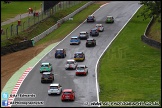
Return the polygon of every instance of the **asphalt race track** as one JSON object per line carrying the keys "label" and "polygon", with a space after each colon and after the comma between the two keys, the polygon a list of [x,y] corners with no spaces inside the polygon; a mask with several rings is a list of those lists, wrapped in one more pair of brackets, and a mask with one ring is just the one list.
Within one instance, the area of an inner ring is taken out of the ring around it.
{"label": "asphalt race track", "polygon": [[[126,23],[136,11],[140,6],[138,1],[113,1],[106,5],[104,6],[94,13],[94,15],[96,18],[96,22],[94,23],[89,23],[85,22],[73,32],[62,42],[57,46],[40,61],[33,69],[28,75],[22,84],[18,92],[18,94],[22,93],[27,94],[36,94],[36,98],[15,98],[14,101],[44,101],[44,105],[34,106],[31,107],[81,107],[85,106],[83,102],[90,102],[97,101],[96,79],[95,71],[95,67],[98,59],[104,50],[107,46],[120,30]],[[40,65],[43,62],[51,62],[53,69],[52,73],[53,72],[55,76],[55,79],[53,83],[59,83],[62,85],[63,89],[68,88],[72,88],[75,92],[76,97],[74,102],[63,102],[61,101],[61,97],[60,95],[54,96],[48,96],[48,87],[50,83],[45,84],[41,84],[41,75],[39,71]],[[70,45],[70,37],[78,35],[80,31],[88,31],[89,34],[91,28],[94,28],[96,23],[100,23],[104,25],[104,32],[100,32],[99,36],[97,37],[92,37],[96,39],[96,44],[98,44],[94,47],[86,48],[85,45],[86,40],[81,40],[81,44],[79,45]],[[83,51],[85,54],[86,60],[83,62],[78,62],[78,64],[84,64],[88,66],[88,70],[89,74],[86,76],[75,76],[75,71],[73,70],[65,70],[65,64],[67,59],[73,59],[74,53],[78,51]],[[54,54],[55,54],[55,50],[59,48],[63,48],[66,50],[66,54],[67,54],[66,58],[60,59],[55,59]],[[114,17],[115,21],[113,24],[105,24],[106,16],[107,16],[110,15]],[[25,105],[11,105],[14,107],[25,107]]]}

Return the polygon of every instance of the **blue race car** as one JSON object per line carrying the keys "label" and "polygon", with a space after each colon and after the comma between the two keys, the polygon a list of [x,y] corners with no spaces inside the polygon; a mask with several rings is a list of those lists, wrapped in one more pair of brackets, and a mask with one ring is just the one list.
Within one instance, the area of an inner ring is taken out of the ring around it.
{"label": "blue race car", "polygon": [[73,36],[75,37],[71,37],[70,44],[71,45],[75,44],[79,45],[81,42],[78,36]]}
{"label": "blue race car", "polygon": [[55,53],[55,58],[65,58],[66,56],[66,50],[64,49],[57,49]]}

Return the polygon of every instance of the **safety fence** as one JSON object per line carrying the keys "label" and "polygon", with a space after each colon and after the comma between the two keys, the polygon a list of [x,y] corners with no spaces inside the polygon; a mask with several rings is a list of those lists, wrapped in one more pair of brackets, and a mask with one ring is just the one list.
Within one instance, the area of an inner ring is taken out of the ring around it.
{"label": "safety fence", "polygon": [[19,35],[20,33],[21,32],[28,29],[29,28],[34,25],[49,17],[59,11],[73,6],[82,2],[83,1],[62,1],[60,2],[53,7],[49,9],[48,10],[43,12],[42,9],[40,11],[36,11],[36,9],[33,10],[33,12],[28,13],[28,17],[21,19],[21,14],[20,16],[20,20],[17,21],[8,26],[1,26],[1,42],[5,42],[5,40],[10,39]]}

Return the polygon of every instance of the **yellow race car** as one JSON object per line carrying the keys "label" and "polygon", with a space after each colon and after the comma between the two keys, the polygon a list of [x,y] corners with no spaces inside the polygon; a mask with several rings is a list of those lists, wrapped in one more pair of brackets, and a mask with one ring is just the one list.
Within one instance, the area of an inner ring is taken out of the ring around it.
{"label": "yellow race car", "polygon": [[76,52],[74,55],[74,60],[77,61],[84,61],[85,59],[85,54],[82,52]]}

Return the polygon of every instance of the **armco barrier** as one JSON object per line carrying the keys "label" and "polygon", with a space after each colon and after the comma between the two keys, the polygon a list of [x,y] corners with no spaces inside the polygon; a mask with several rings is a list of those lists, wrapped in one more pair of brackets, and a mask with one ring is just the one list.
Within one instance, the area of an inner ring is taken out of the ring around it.
{"label": "armco barrier", "polygon": [[145,31],[144,35],[141,36],[141,40],[147,44],[156,48],[161,49],[161,43],[154,40],[153,40],[146,35],[147,33],[148,35],[148,31],[154,20],[154,17],[152,17],[152,18],[148,25],[147,26],[146,30]]}
{"label": "armco barrier", "polygon": [[12,53],[18,51],[31,47],[35,46],[33,45],[33,41],[31,40],[27,40],[29,41],[24,41],[19,43],[8,45],[10,46],[1,47],[1,56],[4,55],[9,54],[7,53]]}
{"label": "armco barrier", "polygon": [[147,44],[156,48],[161,49],[161,43],[151,39],[144,35],[142,35],[141,38],[141,40]]}
{"label": "armco barrier", "polygon": [[60,26],[57,25],[61,25],[64,21],[66,21],[70,18],[72,17],[79,12],[88,6],[95,2],[96,1],[91,1],[87,3],[83,6],[78,9],[72,13],[61,19],[57,21],[57,23],[48,29],[37,36],[31,39],[34,40],[35,44],[37,42],[46,36],[50,33],[52,32]]}

